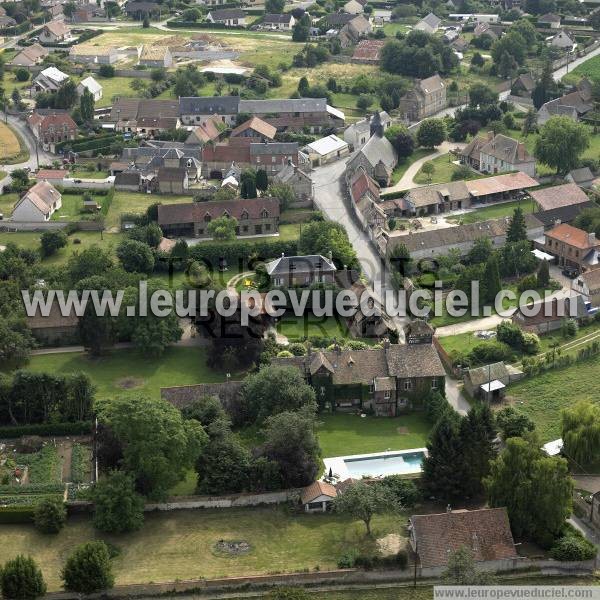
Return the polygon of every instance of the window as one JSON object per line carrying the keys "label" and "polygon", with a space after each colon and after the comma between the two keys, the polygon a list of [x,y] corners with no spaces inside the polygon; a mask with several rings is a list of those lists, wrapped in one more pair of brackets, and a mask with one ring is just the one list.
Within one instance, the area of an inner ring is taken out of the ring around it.
{"label": "window", "polygon": [[438,387],[438,380],[437,378],[433,378],[432,380],[431,387],[433,389],[437,389]]}
{"label": "window", "polygon": [[243,226],[242,229],[243,232],[248,232],[248,226]]}
{"label": "window", "polygon": [[371,393],[371,395],[374,391],[374,384],[370,384],[369,387],[369,393]]}
{"label": "window", "polygon": [[208,213],[206,213],[204,217],[204,222],[208,223],[209,222],[211,221],[211,215]]}
{"label": "window", "polygon": [[384,399],[388,399],[388,401],[391,397],[391,392],[388,390],[384,392]]}
{"label": "window", "polygon": [[404,391],[408,391],[412,390],[412,381],[410,380],[405,380],[403,386]]}
{"label": "window", "polygon": [[241,214],[241,219],[248,219],[249,217],[249,215],[247,211],[245,209]]}
{"label": "window", "polygon": [[265,229],[266,231],[270,231],[271,229],[271,225],[269,224],[265,224]]}
{"label": "window", "polygon": [[261,212],[261,218],[265,219],[269,217],[269,214],[267,210],[265,209],[264,208]]}

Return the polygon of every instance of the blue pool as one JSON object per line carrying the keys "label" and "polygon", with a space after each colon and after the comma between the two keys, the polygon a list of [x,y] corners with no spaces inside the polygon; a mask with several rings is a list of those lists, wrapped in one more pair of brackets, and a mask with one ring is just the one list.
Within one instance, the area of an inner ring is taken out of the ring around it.
{"label": "blue pool", "polygon": [[387,453],[384,455],[368,456],[353,458],[348,457],[343,460],[345,466],[351,477],[358,478],[365,476],[384,476],[396,474],[406,474],[419,473],[425,456],[424,451],[412,451],[405,453]]}

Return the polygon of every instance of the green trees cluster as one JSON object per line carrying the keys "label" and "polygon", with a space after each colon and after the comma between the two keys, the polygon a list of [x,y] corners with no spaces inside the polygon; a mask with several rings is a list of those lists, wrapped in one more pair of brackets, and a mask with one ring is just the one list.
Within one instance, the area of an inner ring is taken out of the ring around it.
{"label": "green trees cluster", "polygon": [[48,257],[53,255],[60,249],[67,245],[67,237],[64,231],[60,230],[48,230],[43,232],[40,239],[41,245],[41,252],[43,257]]}
{"label": "green trees cluster", "polygon": [[562,425],[563,453],[575,466],[579,470],[585,469],[592,466],[600,461],[600,406],[588,402],[582,401],[562,411]]}
{"label": "green trees cluster", "polygon": [[101,541],[92,541],[77,546],[67,560],[62,572],[65,590],[87,595],[112,588],[114,584],[114,576],[112,571],[110,551],[105,542]]}
{"label": "green trees cluster", "polygon": [[545,164],[556,169],[556,173],[564,175],[574,168],[578,166],[581,154],[589,147],[589,135],[584,125],[574,122],[570,118],[562,116],[553,116],[540,128],[539,136],[536,140],[534,154],[537,159]]}
{"label": "green trees cluster", "polygon": [[305,255],[316,254],[320,254],[327,257],[330,252],[336,265],[341,266],[345,265],[349,268],[360,268],[356,252],[349,240],[345,227],[339,223],[328,221],[313,221],[303,226],[298,242],[298,252]]}
{"label": "green trees cluster", "polygon": [[483,404],[474,406],[467,416],[463,417],[451,410],[443,410],[431,433],[427,446],[428,454],[423,463],[423,486],[427,493],[445,502],[451,502],[459,499],[474,498],[483,492],[483,480],[490,472],[490,462],[495,454],[492,444],[496,434],[494,418],[489,406]]}
{"label": "green trees cluster", "polygon": [[534,434],[526,438],[514,437],[506,440],[506,447],[498,457],[492,461],[489,475],[484,481],[489,503],[491,507],[506,507],[510,521],[513,534],[518,538],[523,537],[534,540],[542,546],[548,548],[560,534],[566,519],[571,513],[573,482],[569,474],[567,461],[559,457],[549,457],[540,450],[540,442]]}
{"label": "green trees cluster", "polygon": [[31,556],[17,555],[14,559],[8,560],[0,570],[0,590],[2,593],[2,597],[8,600],[34,600],[45,595],[47,587],[40,569]]}
{"label": "green trees cluster", "polygon": [[438,118],[430,118],[423,121],[419,127],[416,137],[417,144],[422,147],[429,148],[433,148],[441,144],[446,138],[447,133],[444,121]]}

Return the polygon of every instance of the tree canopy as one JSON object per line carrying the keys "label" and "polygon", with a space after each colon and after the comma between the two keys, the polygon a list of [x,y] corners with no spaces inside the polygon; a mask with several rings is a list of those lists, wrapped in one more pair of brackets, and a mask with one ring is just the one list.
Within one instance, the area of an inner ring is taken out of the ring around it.
{"label": "tree canopy", "polygon": [[547,165],[556,169],[557,174],[565,174],[572,169],[578,166],[581,154],[589,147],[589,135],[584,125],[574,122],[570,118],[562,116],[552,116],[540,129],[539,136],[536,141],[534,152],[536,158]]}
{"label": "tree canopy", "polygon": [[0,589],[2,593],[2,597],[8,600],[34,600],[39,597],[44,596],[47,588],[41,571],[34,560],[30,556],[18,555],[16,557],[7,561],[3,568],[0,569]]}
{"label": "tree canopy", "polygon": [[143,511],[144,507],[144,500],[135,490],[133,478],[129,475],[121,471],[112,471],[96,484],[93,491],[94,509],[94,526],[101,531],[111,533],[123,533],[138,530],[142,525],[144,521]]}
{"label": "tree canopy", "polygon": [[595,462],[600,462],[600,406],[589,402],[582,401],[562,411],[562,437],[564,445],[563,450],[566,457],[575,463],[576,468],[580,469],[590,466]]}
{"label": "tree canopy", "polygon": [[89,594],[112,588],[114,583],[108,547],[103,541],[93,541],[78,545],[67,559],[62,575],[65,589],[82,594]]}

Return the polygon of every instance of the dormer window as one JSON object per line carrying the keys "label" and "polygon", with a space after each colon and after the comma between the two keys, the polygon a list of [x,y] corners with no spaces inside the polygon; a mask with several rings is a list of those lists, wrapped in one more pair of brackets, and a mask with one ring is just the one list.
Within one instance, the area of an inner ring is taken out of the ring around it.
{"label": "dormer window", "polygon": [[241,219],[248,219],[249,217],[249,215],[247,211],[245,210],[243,210],[241,214]]}
{"label": "dormer window", "polygon": [[222,216],[228,218],[230,218],[230,215],[228,211],[226,210],[224,210]]}
{"label": "dormer window", "polygon": [[209,213],[206,213],[204,217],[204,222],[208,223],[209,222],[213,219]]}
{"label": "dormer window", "polygon": [[269,216],[268,210],[264,209],[261,211],[261,218],[268,218]]}

